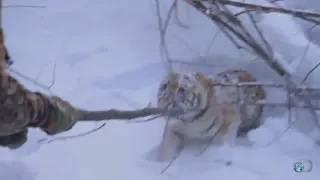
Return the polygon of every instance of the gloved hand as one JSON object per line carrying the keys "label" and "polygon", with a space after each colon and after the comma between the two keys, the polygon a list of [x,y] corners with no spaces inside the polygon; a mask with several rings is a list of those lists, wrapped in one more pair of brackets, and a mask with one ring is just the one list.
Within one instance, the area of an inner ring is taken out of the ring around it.
{"label": "gloved hand", "polygon": [[51,119],[46,121],[45,124],[41,124],[39,127],[41,130],[45,132],[49,135],[55,135],[69,130],[76,124],[77,120],[74,116],[71,116],[67,114],[58,112],[56,115],[57,118]]}
{"label": "gloved hand", "polygon": [[47,104],[48,106],[47,112],[49,115],[45,122],[39,125],[40,129],[44,131],[49,135],[53,135],[70,130],[75,124],[78,120],[76,116],[74,107],[69,103],[56,96],[52,96],[50,97],[46,97],[50,99],[50,104]]}

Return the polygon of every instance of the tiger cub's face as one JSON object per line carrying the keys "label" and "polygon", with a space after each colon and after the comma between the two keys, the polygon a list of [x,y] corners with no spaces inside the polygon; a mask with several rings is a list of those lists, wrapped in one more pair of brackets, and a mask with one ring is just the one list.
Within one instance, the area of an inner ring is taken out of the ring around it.
{"label": "tiger cub's face", "polygon": [[188,122],[193,121],[199,114],[205,111],[208,106],[211,90],[210,86],[210,82],[203,74],[190,72],[184,73],[180,73],[172,72],[165,76],[162,80],[159,87],[158,92],[157,99],[158,107],[163,108],[178,108],[183,110],[184,114],[175,118]]}

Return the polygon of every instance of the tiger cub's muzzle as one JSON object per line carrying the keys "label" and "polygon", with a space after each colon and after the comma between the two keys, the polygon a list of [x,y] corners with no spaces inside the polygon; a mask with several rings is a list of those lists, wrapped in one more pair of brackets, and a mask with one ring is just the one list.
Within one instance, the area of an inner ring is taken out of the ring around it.
{"label": "tiger cub's muzzle", "polygon": [[174,96],[172,103],[169,104],[167,108],[170,109],[178,109],[182,112],[174,117],[175,118],[184,122],[192,122],[204,108],[202,104],[200,103],[206,103],[200,98],[202,98],[200,93],[197,93],[193,91],[188,91],[181,88],[179,88]]}
{"label": "tiger cub's muzzle", "polygon": [[176,105],[177,106],[182,109],[183,109],[186,114],[189,111],[194,111],[198,109],[201,101],[201,99],[200,94],[198,94],[195,92],[189,92],[184,89],[185,88],[180,87],[177,91],[174,101]]}

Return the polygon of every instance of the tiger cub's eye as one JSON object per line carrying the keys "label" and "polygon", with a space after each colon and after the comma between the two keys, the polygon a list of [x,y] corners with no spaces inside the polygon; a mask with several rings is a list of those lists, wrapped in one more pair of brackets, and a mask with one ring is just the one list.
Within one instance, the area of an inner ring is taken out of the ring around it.
{"label": "tiger cub's eye", "polygon": [[179,87],[178,92],[181,93],[185,92],[185,89],[183,87]]}

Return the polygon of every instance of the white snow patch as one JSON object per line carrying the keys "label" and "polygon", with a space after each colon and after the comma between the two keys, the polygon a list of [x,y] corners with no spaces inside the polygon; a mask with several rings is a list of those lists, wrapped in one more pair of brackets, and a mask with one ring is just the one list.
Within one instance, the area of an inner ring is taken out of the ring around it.
{"label": "white snow patch", "polygon": [[[147,0],[134,1],[130,0],[97,0],[43,1],[33,0],[27,2],[46,6],[46,8],[4,8],[3,13],[7,44],[12,57],[15,61],[13,68],[31,78],[39,77],[39,82],[49,86],[51,82],[53,65],[57,63],[55,85],[50,89],[60,96],[83,108],[94,109],[112,108],[127,109],[146,106],[150,101],[154,102],[159,79],[163,74],[164,68],[161,64],[158,48],[159,40],[154,4]],[[163,129],[164,120],[160,118],[149,123],[130,123],[113,121],[107,122],[106,127],[88,136],[45,144],[40,144],[36,141],[45,137],[43,133],[33,130],[30,135],[30,140],[25,147],[18,151],[10,151],[0,147],[0,179],[21,180],[68,180],[72,179],[83,180],[119,180],[138,179],[142,180],[159,179],[181,179],[188,180],[199,179],[203,180],[212,179],[281,180],[286,179],[297,180],[303,179],[314,180],[318,179],[320,166],[319,149],[309,137],[293,128],[283,134],[287,127],[287,115],[275,117],[270,117],[262,127],[250,132],[249,136],[252,146],[236,145],[232,150],[222,147],[212,146],[203,154],[199,156],[199,150],[186,150],[162,176],[160,172],[164,165],[146,161],[144,155],[159,143]],[[239,51],[223,36],[218,36],[210,49],[206,51],[214,35],[219,29],[198,12],[186,5],[181,5],[181,21],[189,25],[190,29],[182,29],[172,22],[167,38],[171,56],[176,59],[199,59],[199,56],[205,56],[213,61],[220,60],[223,54],[237,62],[248,62],[252,56]],[[308,41],[299,29],[294,26],[294,22],[288,17],[270,14],[260,22],[271,40],[275,41],[274,46],[286,65],[300,57],[304,46]],[[294,73],[302,77],[319,59],[319,48],[313,44],[304,62]],[[311,159],[314,164],[314,170],[309,173],[296,174],[293,170],[292,164],[301,159]],[[79,123],[70,131],[57,136],[67,136],[82,133],[96,127],[98,123]],[[37,86],[20,77],[19,78],[29,89],[40,90]],[[4,4],[27,4],[21,0],[4,0]],[[268,73],[258,69],[258,75],[268,77]],[[225,166],[225,160],[233,159],[232,166]],[[281,137],[267,147],[263,146],[277,137]],[[216,72],[210,66],[208,72]],[[170,2],[161,2],[167,6]]]}

